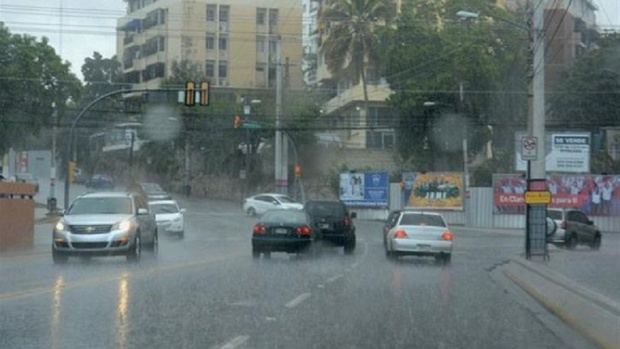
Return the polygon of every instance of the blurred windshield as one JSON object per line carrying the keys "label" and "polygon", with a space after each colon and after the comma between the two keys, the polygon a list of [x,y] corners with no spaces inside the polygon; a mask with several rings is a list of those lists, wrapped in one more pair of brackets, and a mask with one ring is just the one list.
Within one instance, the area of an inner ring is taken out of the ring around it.
{"label": "blurred windshield", "polygon": [[311,216],[324,216],[343,217],[345,213],[343,206],[338,202],[308,202],[305,206],[306,212]]}
{"label": "blurred windshield", "polygon": [[70,215],[79,215],[102,214],[132,214],[132,208],[131,199],[127,198],[120,198],[107,197],[103,198],[82,198],[75,201],[67,213]]}
{"label": "blurred windshield", "polygon": [[143,189],[146,193],[160,193],[164,192],[162,188],[158,185],[160,184],[152,183],[141,183],[141,185]]}
{"label": "blurred windshield", "polygon": [[404,213],[398,225],[426,226],[442,227],[446,227],[445,223],[441,217],[436,215],[430,215],[411,213]]}
{"label": "blurred windshield", "polygon": [[280,202],[285,203],[295,203],[296,201],[287,196],[276,196],[276,197]]}
{"label": "blurred windshield", "polygon": [[548,209],[547,214],[548,217],[553,219],[554,220],[562,220],[563,218],[562,211],[553,210],[549,210]]}
{"label": "blurred windshield", "polygon": [[149,204],[149,206],[154,214],[161,214],[178,213],[179,211],[177,205],[173,204]]}
{"label": "blurred windshield", "polygon": [[268,224],[280,224],[301,225],[307,223],[307,219],[306,214],[302,211],[292,211],[275,210],[271,211],[267,211],[261,218],[261,222]]}

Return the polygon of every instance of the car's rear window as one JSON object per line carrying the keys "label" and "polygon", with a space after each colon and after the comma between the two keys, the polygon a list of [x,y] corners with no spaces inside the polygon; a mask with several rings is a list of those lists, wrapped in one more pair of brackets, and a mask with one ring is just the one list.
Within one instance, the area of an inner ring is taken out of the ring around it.
{"label": "car's rear window", "polygon": [[70,208],[69,213],[71,215],[100,214],[132,214],[132,208],[131,199],[120,197],[105,197],[103,198],[81,198],[76,200]]}
{"label": "car's rear window", "polygon": [[345,212],[343,207],[341,203],[335,202],[308,202],[305,206],[306,212],[311,216],[320,216],[322,217],[327,216],[340,217],[344,216]]}
{"label": "car's rear window", "polygon": [[276,196],[276,197],[280,202],[285,203],[294,203],[295,201],[289,197],[287,196]]}
{"label": "car's rear window", "polygon": [[441,217],[436,215],[428,215],[416,213],[404,213],[399,224],[402,225],[419,225],[441,227],[446,227],[445,223]]}
{"label": "car's rear window", "polygon": [[177,205],[171,203],[167,203],[165,204],[151,204],[149,205],[154,214],[161,214],[178,213],[179,211]]}
{"label": "car's rear window", "polygon": [[552,219],[555,220],[562,220],[562,212],[560,211],[547,211],[547,216]]}
{"label": "car's rear window", "polygon": [[301,211],[286,211],[269,211],[264,214],[261,218],[261,222],[265,224],[297,224],[301,225],[307,223],[307,219],[305,213]]}

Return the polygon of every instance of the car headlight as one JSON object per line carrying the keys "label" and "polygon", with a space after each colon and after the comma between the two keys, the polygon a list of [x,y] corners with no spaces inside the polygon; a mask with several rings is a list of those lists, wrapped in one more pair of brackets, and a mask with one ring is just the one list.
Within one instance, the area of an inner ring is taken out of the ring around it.
{"label": "car headlight", "polygon": [[56,232],[65,232],[67,229],[67,225],[62,221],[60,221],[55,225],[54,230]]}
{"label": "car headlight", "polygon": [[177,223],[180,222],[181,222],[182,218],[181,216],[177,216],[173,221]]}
{"label": "car headlight", "polygon": [[123,231],[124,232],[128,232],[132,227],[132,222],[129,220],[124,220],[126,221],[122,221],[114,225],[112,229],[115,230]]}

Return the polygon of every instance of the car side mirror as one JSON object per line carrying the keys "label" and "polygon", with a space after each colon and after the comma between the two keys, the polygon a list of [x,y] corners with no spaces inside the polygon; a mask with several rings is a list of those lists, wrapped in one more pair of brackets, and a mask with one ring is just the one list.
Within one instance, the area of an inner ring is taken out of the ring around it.
{"label": "car side mirror", "polygon": [[594,222],[592,220],[588,220],[587,224],[590,225],[594,225]]}
{"label": "car side mirror", "polygon": [[350,215],[351,218],[353,219],[357,218],[357,214],[356,212],[352,212]]}
{"label": "car side mirror", "polygon": [[184,209],[183,207],[181,210],[180,208],[180,213],[183,213],[183,215],[186,211],[185,207]]}
{"label": "car side mirror", "polygon": [[148,215],[149,213],[148,209],[143,208],[139,208],[137,214],[140,215]]}
{"label": "car side mirror", "polygon": [[279,206],[280,204],[280,202],[276,201],[272,202],[275,204],[273,205]]}
{"label": "car side mirror", "polygon": [[65,210],[63,209],[58,209],[57,211],[57,215],[62,217],[63,216],[65,215]]}

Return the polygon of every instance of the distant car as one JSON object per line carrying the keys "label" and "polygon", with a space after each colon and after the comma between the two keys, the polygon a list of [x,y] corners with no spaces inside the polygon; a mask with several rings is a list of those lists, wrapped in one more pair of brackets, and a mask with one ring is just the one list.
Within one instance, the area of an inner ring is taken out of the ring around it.
{"label": "distant car", "polygon": [[440,214],[417,211],[402,210],[398,213],[398,217],[395,219],[396,223],[390,228],[386,234],[385,245],[386,256],[389,258],[396,258],[403,255],[428,256],[434,256],[436,260],[448,264],[451,260],[453,244],[453,235],[448,228],[448,226],[443,218]]}
{"label": "distant car", "polygon": [[172,200],[171,196],[162,189],[161,186],[156,183],[138,183],[144,193],[146,193],[147,197],[149,201],[168,200]]}
{"label": "distant car", "polygon": [[344,247],[345,254],[353,253],[356,243],[355,227],[353,223],[352,219],[357,217],[355,213],[350,213],[345,205],[339,201],[309,201],[305,203],[304,209],[310,218],[311,222],[311,226],[316,233],[317,239],[331,242]]}
{"label": "distant car", "polygon": [[175,234],[182,238],[184,235],[184,217],[185,209],[181,209],[176,201],[172,200],[162,200],[158,201],[149,201],[149,206],[155,217],[159,232],[166,232]]}
{"label": "distant car", "polygon": [[99,189],[114,189],[115,186],[114,181],[111,176],[99,174],[94,174],[86,184],[87,189],[88,188]]}
{"label": "distant car", "polygon": [[16,174],[15,178],[17,182],[22,182],[34,185],[35,187],[35,192],[39,193],[39,185],[38,180],[33,174],[29,173],[18,173],[20,174]]}
{"label": "distant car", "polygon": [[265,194],[260,194],[246,198],[243,203],[243,209],[248,215],[252,216],[261,215],[270,210],[278,209],[279,210],[303,210],[303,204],[296,202],[288,196],[281,194],[273,194],[267,193]]}
{"label": "distant car", "polygon": [[310,226],[310,219],[304,211],[288,210],[281,209],[268,211],[261,217],[259,222],[253,227],[252,234],[252,254],[254,258],[259,258],[261,253],[268,259],[272,252],[301,253],[306,251],[313,250],[313,243],[315,239],[315,235],[313,230]]}
{"label": "distant car", "polygon": [[600,248],[602,241],[602,235],[598,227],[582,212],[576,209],[547,209],[547,239],[549,243],[560,246],[564,246],[569,249],[574,249],[580,244],[585,244],[596,250]]}
{"label": "distant car", "polygon": [[156,251],[158,246],[158,239],[157,228],[154,215],[149,211],[146,203],[134,194],[128,193],[107,193],[91,193],[83,195],[74,200],[68,209],[53,229],[52,255],[54,263],[64,263],[71,256],[121,255],[125,255],[128,261],[136,261],[140,259],[143,245],[152,251]]}
{"label": "distant car", "polygon": [[74,178],[73,184],[86,184],[88,181],[88,177],[85,171],[80,169],[78,169],[78,170]]}

